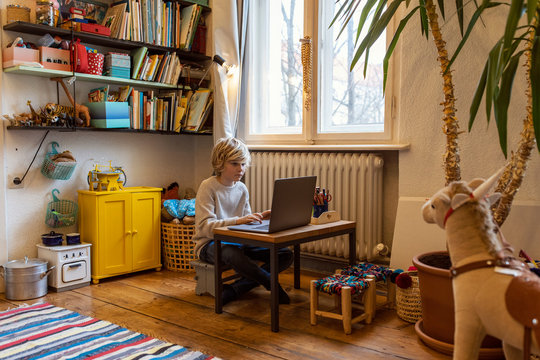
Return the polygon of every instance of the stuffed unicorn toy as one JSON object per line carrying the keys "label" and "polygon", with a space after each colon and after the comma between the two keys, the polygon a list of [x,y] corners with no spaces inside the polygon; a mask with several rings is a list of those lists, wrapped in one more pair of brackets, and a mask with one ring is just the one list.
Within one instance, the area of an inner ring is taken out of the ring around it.
{"label": "stuffed unicorn toy", "polygon": [[530,271],[526,264],[512,257],[512,249],[502,236],[491,215],[490,205],[499,199],[500,194],[487,195],[502,173],[503,168],[487,180],[475,179],[468,183],[461,181],[452,183],[439,191],[423,205],[422,211],[424,220],[429,223],[434,223],[446,230],[448,250],[452,264],[451,272],[455,306],[455,326],[453,359],[459,360],[470,359],[478,359],[481,343],[486,334],[499,338],[503,343],[503,349],[507,359],[529,359],[530,352],[540,355],[540,278]]}

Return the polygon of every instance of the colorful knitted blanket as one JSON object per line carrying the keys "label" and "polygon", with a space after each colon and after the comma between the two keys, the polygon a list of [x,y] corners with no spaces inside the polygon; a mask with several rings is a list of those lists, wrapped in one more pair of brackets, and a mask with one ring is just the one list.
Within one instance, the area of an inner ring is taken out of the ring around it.
{"label": "colorful knitted blanket", "polygon": [[317,280],[315,284],[317,290],[330,294],[341,294],[343,287],[347,286],[351,288],[351,294],[357,293],[369,287],[369,282],[360,277],[343,275],[336,274],[322,279]]}
{"label": "colorful knitted blanket", "polygon": [[369,263],[360,263],[358,264],[341,269],[340,272],[343,275],[347,275],[361,277],[365,278],[367,275],[371,275],[375,276],[376,281],[384,281],[394,272],[387,267],[373,264]]}

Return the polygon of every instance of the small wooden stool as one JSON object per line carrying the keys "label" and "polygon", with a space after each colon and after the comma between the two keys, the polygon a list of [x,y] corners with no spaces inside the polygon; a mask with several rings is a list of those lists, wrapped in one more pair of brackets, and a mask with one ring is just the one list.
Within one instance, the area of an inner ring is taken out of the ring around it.
{"label": "small wooden stool", "polygon": [[[376,287],[374,276],[368,275],[364,278],[336,274],[323,279],[311,281],[310,294],[310,303],[311,325],[317,325],[317,315],[324,317],[342,320],[345,334],[350,334],[352,331],[352,324],[365,320],[366,324],[370,324],[375,314]],[[318,309],[319,303],[319,291],[333,295],[335,300],[336,309],[338,312],[323,311]],[[362,294],[363,313],[353,318],[352,317],[352,294]]]}
{"label": "small wooden stool", "polygon": [[368,263],[360,263],[355,265],[347,267],[338,271],[339,274],[361,277],[364,277],[368,275],[373,275],[377,284],[383,284],[386,288],[386,295],[385,293],[386,301],[383,303],[377,304],[380,308],[385,306],[391,309],[394,309],[396,305],[396,284],[389,280],[394,270],[387,267]]}

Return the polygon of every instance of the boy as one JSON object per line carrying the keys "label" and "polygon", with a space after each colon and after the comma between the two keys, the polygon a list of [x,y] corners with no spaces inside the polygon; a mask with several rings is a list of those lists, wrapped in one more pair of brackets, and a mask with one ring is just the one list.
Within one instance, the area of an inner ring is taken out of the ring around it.
{"label": "boy", "polygon": [[[215,175],[203,181],[198,189],[196,199],[195,221],[196,230],[193,239],[196,243],[195,250],[199,258],[204,261],[213,264],[215,247],[213,239],[213,228],[253,222],[259,222],[270,217],[270,209],[259,213],[252,213],[249,204],[249,194],[245,184],[240,181],[250,161],[250,155],[246,145],[238,139],[232,138],[221,138],[215,145],[212,152],[212,164]],[[232,284],[223,284],[223,305],[238,298],[243,294],[260,285],[270,291],[270,253],[268,249],[264,248],[233,243],[222,243],[222,261],[239,273],[242,277]],[[284,248],[278,251],[279,272],[288,268],[293,260],[293,255],[290,249]],[[290,300],[287,294],[280,286],[279,291],[279,303],[284,304],[289,304]],[[258,267],[257,261],[263,261],[262,266]]]}

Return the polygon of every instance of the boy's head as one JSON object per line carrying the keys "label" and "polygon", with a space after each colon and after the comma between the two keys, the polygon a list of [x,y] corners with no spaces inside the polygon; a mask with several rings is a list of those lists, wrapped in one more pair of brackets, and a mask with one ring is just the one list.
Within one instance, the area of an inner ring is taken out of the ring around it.
{"label": "boy's head", "polygon": [[239,161],[249,165],[251,159],[248,148],[243,142],[235,138],[222,138],[218,140],[213,149],[212,156],[212,165],[216,176],[220,176],[224,168],[227,161]]}

